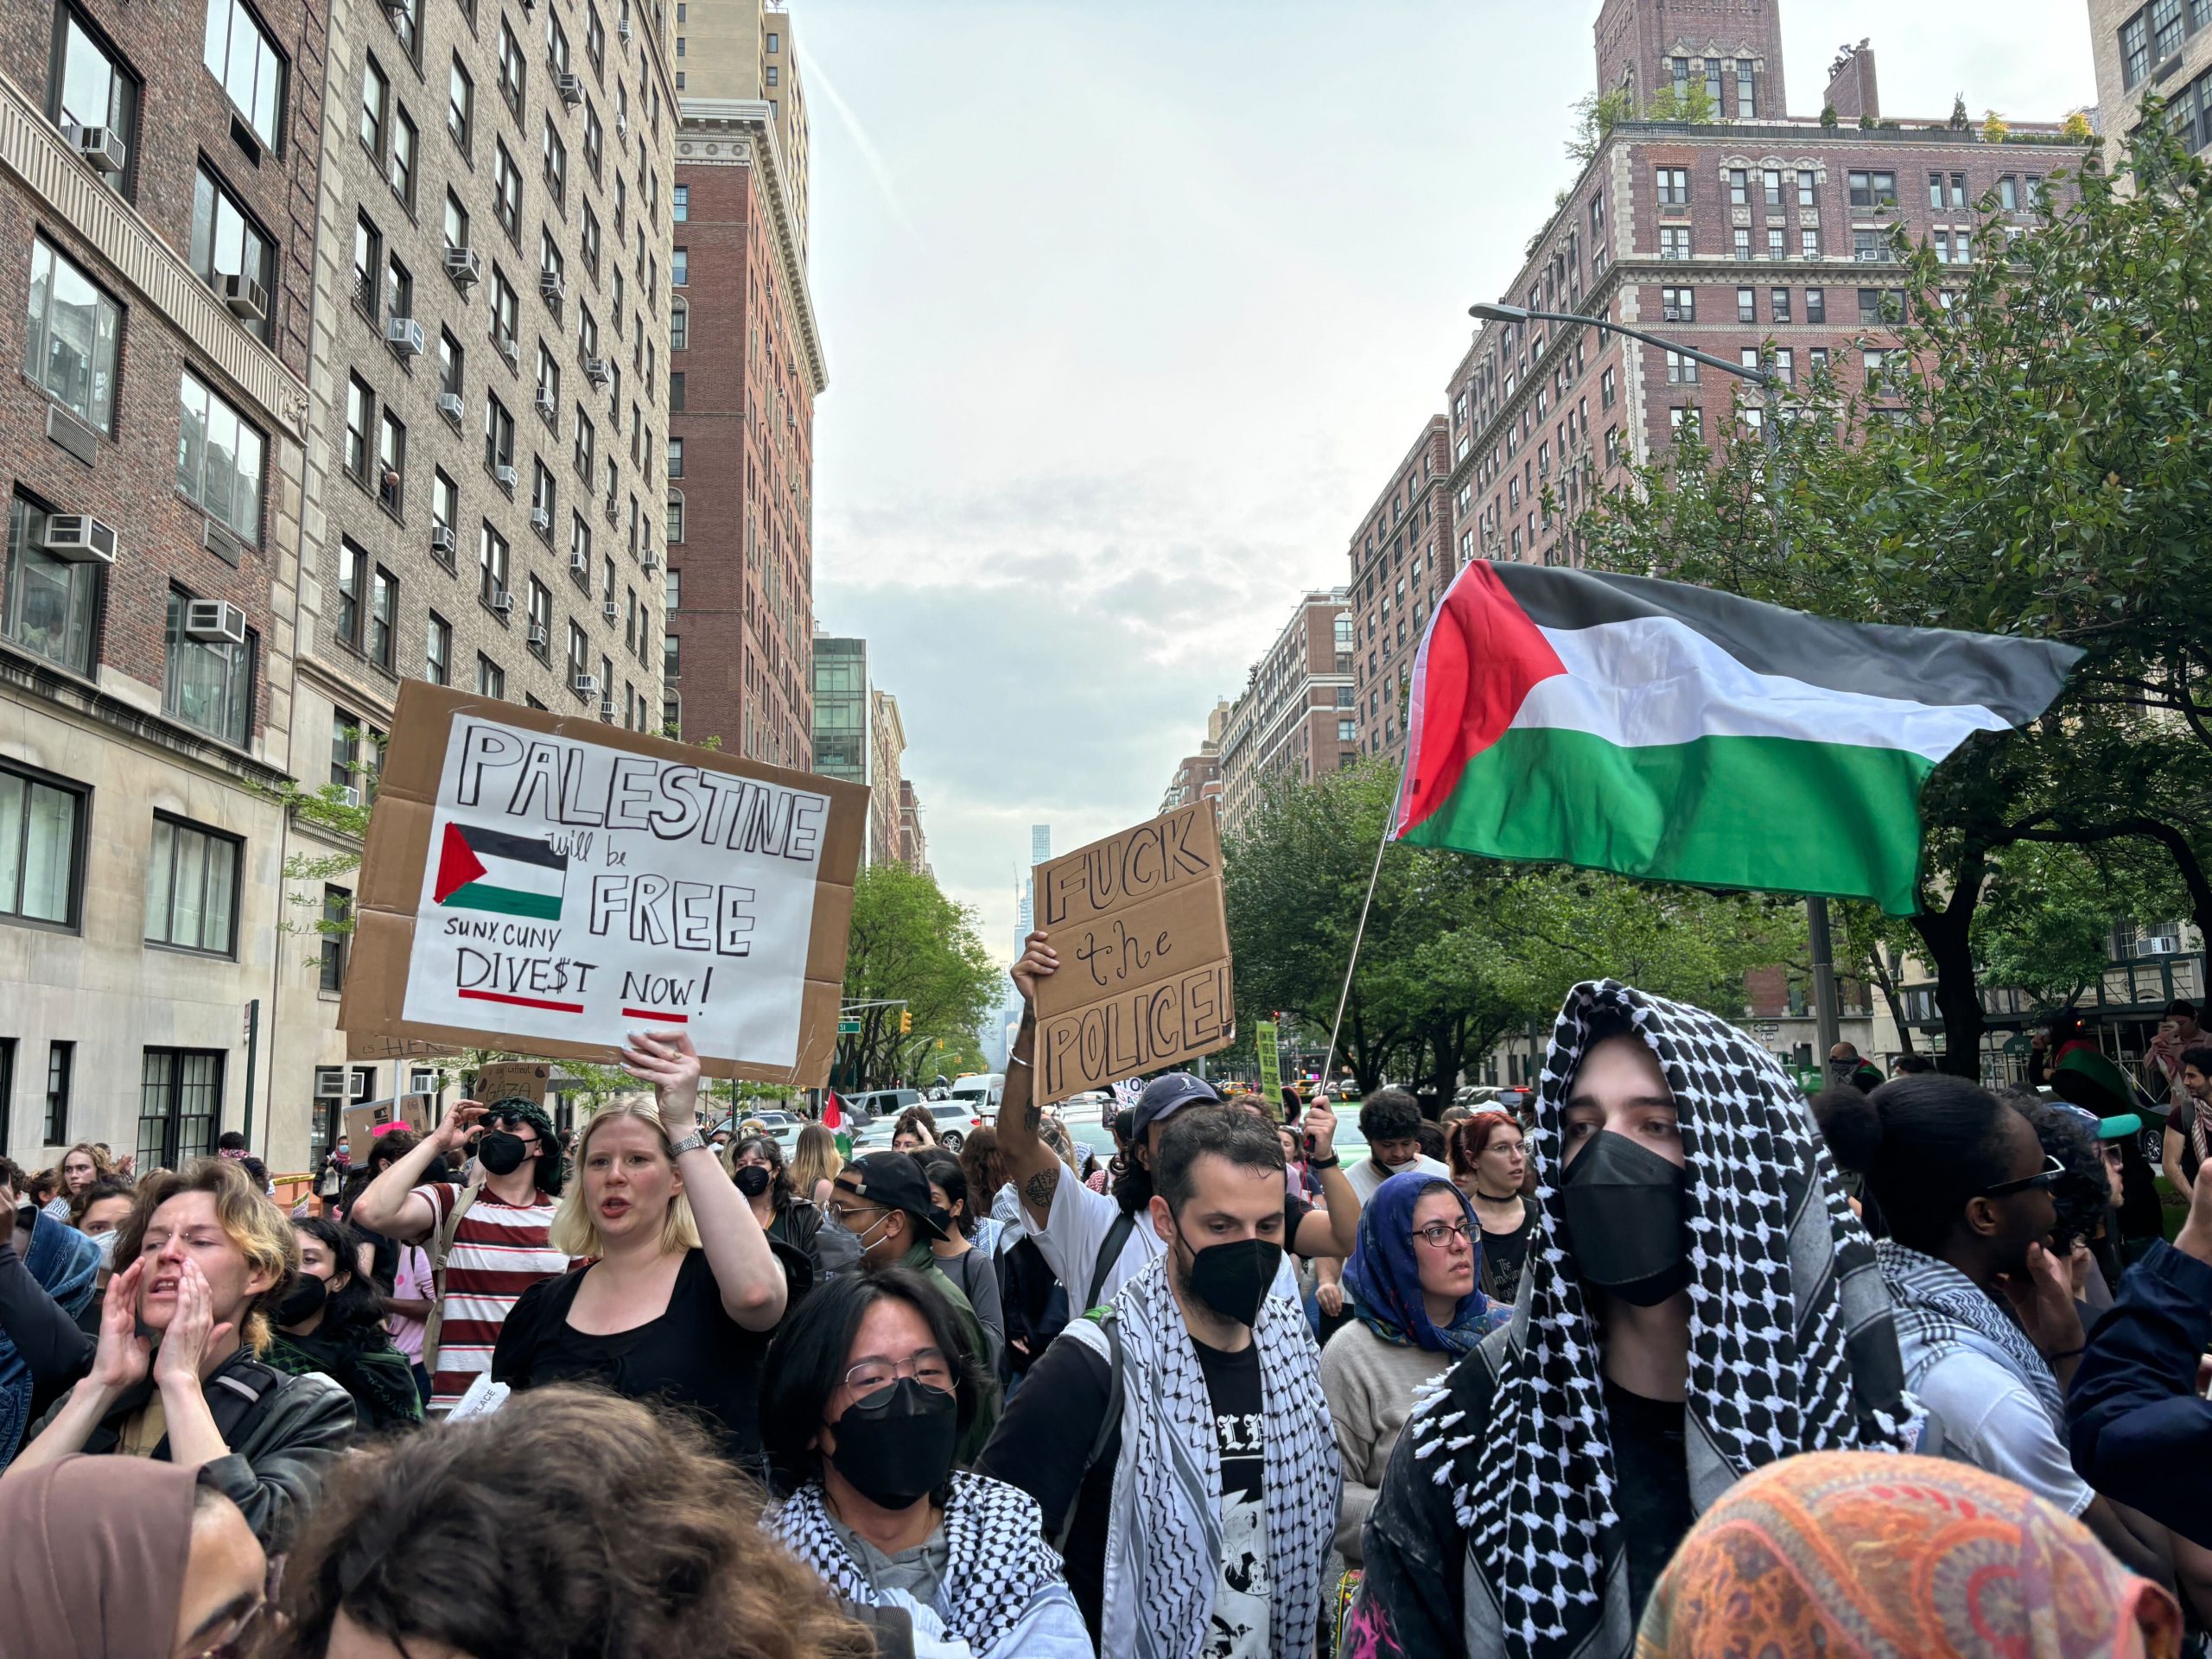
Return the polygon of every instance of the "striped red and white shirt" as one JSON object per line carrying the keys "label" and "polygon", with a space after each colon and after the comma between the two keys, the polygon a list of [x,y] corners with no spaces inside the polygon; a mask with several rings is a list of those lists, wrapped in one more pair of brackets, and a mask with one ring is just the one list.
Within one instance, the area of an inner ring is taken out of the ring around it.
{"label": "striped red and white shirt", "polygon": [[[566,1271],[571,1258],[549,1245],[549,1233],[558,1200],[540,1191],[530,1205],[512,1205],[500,1201],[487,1189],[480,1192],[461,1218],[446,1262],[439,1347],[429,1410],[442,1414],[455,1406],[479,1374],[489,1372],[500,1329],[518,1298],[532,1285]],[[435,1216],[433,1237],[445,1226],[462,1189],[453,1183],[429,1183],[414,1189],[430,1201]]]}

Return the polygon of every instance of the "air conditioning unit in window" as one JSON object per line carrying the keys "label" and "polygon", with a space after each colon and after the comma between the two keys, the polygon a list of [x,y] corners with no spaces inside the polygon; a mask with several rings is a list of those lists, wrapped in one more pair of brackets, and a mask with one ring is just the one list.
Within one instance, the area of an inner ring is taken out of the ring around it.
{"label": "air conditioning unit in window", "polygon": [[551,518],[550,511],[540,505],[532,508],[531,521],[532,528],[542,534],[550,532],[551,526]]}
{"label": "air conditioning unit in window", "polygon": [[117,543],[115,530],[92,516],[85,514],[55,514],[48,517],[40,545],[52,557],[69,562],[113,563]]}
{"label": "air conditioning unit in window", "polygon": [[440,413],[456,424],[463,418],[464,408],[461,397],[458,393],[442,392],[437,397],[437,407]]}
{"label": "air conditioning unit in window", "polygon": [[245,614],[240,607],[226,601],[189,600],[187,606],[184,632],[188,639],[206,643],[242,645],[245,640]]}
{"label": "air conditioning unit in window", "polygon": [[387,343],[403,359],[420,356],[424,349],[424,332],[420,321],[409,317],[393,316],[386,319],[385,337]]}
{"label": "air conditioning unit in window", "polygon": [[602,696],[600,704],[600,712],[602,719],[612,720],[615,712],[615,704],[611,696]]}
{"label": "air conditioning unit in window", "polygon": [[233,315],[243,319],[257,321],[266,320],[268,314],[267,295],[258,282],[250,276],[234,274],[220,276],[219,292],[223,303]]}
{"label": "air conditioning unit in window", "polygon": [[611,622],[617,620],[620,614],[619,607],[613,600],[609,599],[603,601],[601,609],[604,619]]}
{"label": "air conditioning unit in window", "polygon": [[572,676],[571,684],[574,690],[588,697],[598,694],[599,682],[596,675],[578,671]]}
{"label": "air conditioning unit in window", "polygon": [[102,126],[80,126],[72,124],[67,134],[81,157],[94,168],[105,172],[120,172],[124,169],[127,156],[127,146],[123,137],[111,128]]}
{"label": "air conditioning unit in window", "polygon": [[587,378],[595,386],[605,385],[610,376],[608,359],[599,355],[586,358],[584,366]]}
{"label": "air conditioning unit in window", "polygon": [[480,279],[480,257],[474,248],[448,246],[443,252],[443,267],[449,276],[464,284],[474,283]]}
{"label": "air conditioning unit in window", "polygon": [[630,130],[626,113],[618,112],[616,126],[619,137],[626,137]]}
{"label": "air conditioning unit in window", "polygon": [[572,550],[569,557],[569,569],[572,575],[588,576],[590,569],[590,561],[588,554],[580,550]]}
{"label": "air conditioning unit in window", "polygon": [[2142,935],[2138,941],[2139,952],[2145,956],[2165,956],[2179,954],[2183,942],[2178,935]]}
{"label": "air conditioning unit in window", "polygon": [[554,416],[556,410],[555,403],[550,389],[541,387],[537,393],[535,402],[539,413],[550,419]]}
{"label": "air conditioning unit in window", "polygon": [[315,1077],[315,1097],[318,1100],[344,1100],[347,1097],[346,1072],[343,1067],[317,1068]]}
{"label": "air conditioning unit in window", "polygon": [[572,73],[559,74],[556,79],[556,86],[560,96],[564,102],[573,106],[582,102],[583,89],[580,76]]}
{"label": "air conditioning unit in window", "polygon": [[493,599],[491,607],[495,613],[504,616],[511,613],[514,607],[514,600],[511,592],[502,589],[497,592]]}
{"label": "air conditioning unit in window", "polygon": [[626,16],[618,22],[617,33],[620,40],[626,43],[632,40],[633,33],[632,24]]}
{"label": "air conditioning unit in window", "polygon": [[355,786],[347,785],[340,787],[337,791],[337,801],[346,807],[358,809],[361,804],[360,791]]}
{"label": "air conditioning unit in window", "polygon": [[565,285],[561,275],[547,270],[541,272],[540,289],[542,296],[550,301],[559,302],[565,298]]}
{"label": "air conditioning unit in window", "polygon": [[530,646],[534,649],[543,649],[548,645],[550,638],[549,630],[544,623],[533,620],[529,624],[528,640]]}
{"label": "air conditioning unit in window", "polygon": [[512,493],[517,485],[517,473],[515,467],[509,464],[499,464],[494,468],[495,480],[501,487]]}
{"label": "air conditioning unit in window", "polygon": [[648,546],[644,551],[641,557],[642,569],[650,575],[661,568],[661,560],[658,552]]}

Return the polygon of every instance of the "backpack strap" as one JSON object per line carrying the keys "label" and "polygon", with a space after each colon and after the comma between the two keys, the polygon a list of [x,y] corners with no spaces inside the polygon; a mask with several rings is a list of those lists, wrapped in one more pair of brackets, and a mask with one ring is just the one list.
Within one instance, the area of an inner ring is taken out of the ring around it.
{"label": "backpack strap", "polygon": [[461,1221],[486,1186],[481,1177],[461,1189],[448,1216],[436,1232],[429,1255],[433,1289],[430,1311],[425,1323],[422,1362],[426,1374],[435,1376],[446,1293],[447,1259],[454,1243]]}
{"label": "backpack strap", "polygon": [[1107,1277],[1117,1262],[1135,1224],[1135,1213],[1125,1211],[1118,1215],[1107,1233],[1095,1262],[1081,1313],[1100,1306],[1100,1294]]}
{"label": "backpack strap", "polygon": [[[203,1390],[211,1417],[226,1446],[234,1449],[246,1440],[264,1414],[283,1394],[294,1378],[255,1358],[245,1349],[206,1381]],[[170,1447],[166,1433],[153,1453],[158,1459],[167,1459]]]}
{"label": "backpack strap", "polygon": [[1084,1316],[1097,1325],[1108,1343],[1109,1373],[1108,1398],[1093,1441],[1088,1450],[1068,1509],[1051,1541],[1055,1551],[1064,1554],[1080,1506],[1083,1485],[1103,1458],[1108,1444],[1119,1433],[1125,1397],[1125,1356],[1116,1310],[1109,1305],[1095,1309]]}

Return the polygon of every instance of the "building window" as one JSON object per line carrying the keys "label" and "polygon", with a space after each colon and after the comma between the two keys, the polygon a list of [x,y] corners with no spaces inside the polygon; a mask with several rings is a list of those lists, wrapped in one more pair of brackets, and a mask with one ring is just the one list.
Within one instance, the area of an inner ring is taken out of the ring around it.
{"label": "building window", "polygon": [[260,289],[264,315],[257,318],[232,312],[244,327],[265,342],[270,339],[275,298],[273,242],[251,219],[238,201],[202,164],[196,174],[189,261],[196,273],[213,288],[222,289],[226,276],[245,276]]}
{"label": "building window", "polygon": [[550,114],[544,118],[543,131],[543,171],[556,204],[565,204],[566,147],[556,129],[552,118]]}
{"label": "building window", "polygon": [[1936,261],[1940,264],[1951,264],[1949,232],[1939,227],[1931,232],[1931,244]]}
{"label": "building window", "polygon": [[414,190],[415,162],[417,147],[417,133],[414,123],[403,109],[396,109],[392,118],[391,148],[387,161],[387,178],[395,197],[412,213],[415,200]]}
{"label": "building window", "polygon": [[500,92],[518,121],[522,120],[524,92],[524,61],[522,49],[510,26],[502,19],[499,52],[499,81]]}
{"label": "building window", "polygon": [[1825,375],[1829,370],[1829,350],[1826,347],[1815,346],[1808,349],[1808,368],[1815,376]]}
{"label": "building window", "polygon": [[1617,391],[1616,370],[1609,365],[1601,372],[1600,383],[1600,394],[1601,410],[1611,408],[1616,401]]}
{"label": "building window", "polygon": [[1817,229],[1805,228],[1800,232],[1800,258],[1808,261],[1821,258],[1820,234]]}
{"label": "building window", "polygon": [[1894,325],[1904,321],[1904,296],[1902,290],[1861,288],[1857,290],[1858,320],[1862,322],[1877,322]]}
{"label": "building window", "polygon": [[535,575],[530,578],[528,592],[528,618],[531,624],[529,648],[542,658],[549,658],[553,612],[551,590]]}
{"label": "building window", "polygon": [[374,569],[372,583],[367,653],[372,661],[389,671],[394,668],[394,645],[397,603],[397,582],[389,571],[379,566]]}
{"label": "building window", "polygon": [[373,416],[373,397],[369,387],[357,374],[348,378],[343,453],[343,466],[351,477],[364,484],[367,482],[370,434]]}
{"label": "building window", "polygon": [[1897,204],[1895,173],[1888,171],[1850,171],[1847,175],[1849,204],[1854,207],[1876,208],[1895,208]]}
{"label": "building window", "polygon": [[1782,207],[1782,175],[1778,168],[1768,168],[1762,171],[1764,206],[1770,211],[1778,211]]}
{"label": "building window", "polygon": [[568,627],[567,676],[571,683],[588,671],[588,642],[582,626],[572,620]]}
{"label": "building window", "polygon": [[521,226],[521,176],[518,167],[503,142],[495,140],[494,178],[495,192],[495,214],[511,238],[518,242]]}
{"label": "building window", "polygon": [[137,116],[140,99],[139,80],[72,10],[64,5],[56,10],[47,112],[63,128],[105,128],[122,139],[125,165],[122,168],[101,170],[101,176],[111,187],[128,195],[131,163],[137,152]]}
{"label": "building window", "polygon": [[1770,289],[1770,308],[1771,321],[1777,323],[1787,323],[1792,321],[1791,289],[1786,288],[1774,288]]}
{"label": "building window", "polygon": [[1689,287],[1667,287],[1662,289],[1662,321],[1688,323],[1695,321],[1695,289]]}
{"label": "building window", "polygon": [[1949,206],[1954,210],[1963,210],[1967,205],[1966,174],[1955,172],[1949,175]]}
{"label": "building window", "polygon": [[490,323],[490,338],[512,366],[516,363],[518,351],[518,296],[504,273],[495,266]]}
{"label": "building window", "polygon": [[[1741,207],[1749,206],[1749,175],[1746,168],[1731,168],[1727,174],[1731,207]],[[1714,71],[1717,78],[1718,65]]]}
{"label": "building window", "polygon": [[1973,263],[1973,232],[1969,229],[1961,226],[1954,232],[1955,246],[1954,263],[1966,264]]}
{"label": "building window", "polygon": [[688,248],[680,246],[671,249],[671,286],[688,286]]}
{"label": "building window", "polygon": [[0,765],[0,917],[73,928],[78,925],[85,804],[84,792],[32,773]]}
{"label": "building window", "polygon": [[284,63],[275,45],[242,0],[208,0],[202,60],[264,143],[272,149],[278,148],[283,110]]}
{"label": "building window", "polygon": [[1853,231],[1853,260],[1859,263],[1882,263],[1891,258],[1890,234],[1880,230],[1859,228]]}
{"label": "building window", "polygon": [[1745,263],[1751,257],[1751,234],[1748,228],[1738,227],[1733,232],[1733,254],[1736,260]]}
{"label": "building window", "polygon": [[509,549],[507,542],[486,520],[481,526],[480,536],[480,594],[486,603],[493,605],[508,592]]}
{"label": "building window", "polygon": [[505,693],[505,678],[504,668],[480,652],[477,660],[476,690],[480,695],[504,700]]}
{"label": "building window", "polygon": [[1823,324],[1827,321],[1824,289],[1815,287],[1804,290],[1805,320],[1808,324]]}
{"label": "building window", "polygon": [[23,368],[32,381],[78,417],[103,431],[111,430],[118,347],[121,322],[121,309],[80,268],[40,238],[33,248]]}
{"label": "building window", "polygon": [[514,450],[514,426],[512,414],[497,397],[487,394],[486,408],[485,442],[485,467],[511,494],[512,488],[511,479],[500,479],[502,469],[512,475]]}
{"label": "building window", "polygon": [[1655,170],[1655,181],[1659,205],[1663,207],[1686,207],[1689,202],[1688,174],[1687,168],[1660,168]]}
{"label": "building window", "polygon": [[42,545],[48,515],[44,508],[21,495],[11,498],[8,531],[8,560],[4,593],[3,635],[16,645],[83,676],[92,673],[92,648],[103,582],[100,563],[61,559],[46,552]]}
{"label": "building window", "polygon": [[671,435],[667,442],[667,476],[672,480],[683,477],[683,437]]}
{"label": "building window", "polygon": [[45,1140],[48,1144],[64,1145],[70,1143],[69,1109],[73,1065],[73,1041],[50,1041],[46,1095]]}
{"label": "building window", "polygon": [[678,183],[672,186],[671,202],[671,218],[673,222],[682,223],[688,222],[689,184]]}
{"label": "building window", "polygon": [[194,502],[248,542],[257,542],[260,519],[264,441],[259,432],[245,422],[232,405],[186,369],[180,380],[180,431],[176,476],[177,486]]}
{"label": "building window", "polygon": [[387,407],[381,416],[378,436],[377,490],[379,505],[397,517],[404,505],[404,471],[406,454],[406,428]]}
{"label": "building window", "polygon": [[217,955],[232,953],[242,842],[230,836],[156,813],[147,880],[144,937],[149,943]]}
{"label": "building window", "polygon": [[136,1164],[140,1170],[181,1168],[187,1161],[209,1154],[223,1099],[225,1057],[224,1052],[147,1047],[143,1052],[142,1092]]}
{"label": "building window", "polygon": [[1660,251],[1662,258],[1687,259],[1692,257],[1691,229],[1686,226],[1662,226],[1660,230]]}
{"label": "building window", "polygon": [[1756,321],[1756,290],[1749,287],[1738,287],[1736,291],[1737,316],[1739,323],[1749,324]]}
{"label": "building window", "polygon": [[1770,261],[1778,262],[1786,258],[1786,232],[1780,226],[1769,226],[1766,231],[1766,257]]}
{"label": "building window", "polygon": [[678,299],[672,302],[670,326],[670,349],[671,353],[688,350],[688,302]]}
{"label": "building window", "polygon": [[1943,190],[1944,175],[1940,172],[1932,172],[1928,175],[1929,206],[1931,209],[1941,210],[1944,204]]}
{"label": "building window", "polygon": [[431,683],[443,685],[450,683],[450,664],[452,644],[452,631],[450,623],[433,611],[429,614],[426,635],[424,678]]}
{"label": "building window", "polygon": [[469,151],[473,118],[473,79],[466,73],[457,54],[452,60],[449,72],[448,121],[449,135],[465,155]]}
{"label": "building window", "polygon": [[351,925],[353,894],[347,888],[326,884],[323,899],[320,990],[334,995],[341,991]]}
{"label": "building window", "polygon": [[341,541],[338,556],[338,606],[334,626],[337,639],[358,651],[360,647],[363,620],[362,589],[365,570],[365,556],[349,539]]}
{"label": "building window", "polygon": [[686,377],[683,372],[671,372],[669,377],[669,408],[671,412],[683,412],[686,406]]}
{"label": "building window", "polygon": [[664,679],[673,682],[680,677],[680,639],[673,633],[665,633],[663,639]]}
{"label": "building window", "polygon": [[683,494],[679,493],[668,498],[665,508],[664,540],[671,544],[680,544],[684,539],[685,503]]}
{"label": "building window", "polygon": [[249,630],[244,643],[191,638],[185,630],[190,596],[180,590],[170,590],[165,631],[164,713],[222,741],[244,747],[249,731],[253,699],[254,634]]}
{"label": "building window", "polygon": [[1666,353],[1667,368],[1667,382],[1670,385],[1694,385],[1699,382],[1699,365],[1695,359],[1670,350]]}
{"label": "building window", "polygon": [[1754,66],[1750,60],[1738,60],[1736,64],[1736,83],[1737,118],[1740,120],[1751,120],[1756,118]]}
{"label": "building window", "polygon": [[664,591],[664,610],[674,611],[680,607],[680,570],[672,565],[665,571]]}
{"label": "building window", "polygon": [[389,80],[371,54],[365,64],[358,136],[362,145],[370,156],[381,162],[384,156],[384,134],[390,99]]}

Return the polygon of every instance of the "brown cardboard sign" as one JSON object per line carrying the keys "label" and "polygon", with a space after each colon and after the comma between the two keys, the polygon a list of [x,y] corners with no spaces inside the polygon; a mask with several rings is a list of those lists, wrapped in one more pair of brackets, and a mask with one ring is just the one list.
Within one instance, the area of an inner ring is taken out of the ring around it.
{"label": "brown cardboard sign", "polygon": [[474,1098],[486,1103],[521,1096],[542,1106],[550,1087],[551,1066],[544,1062],[488,1062],[477,1070],[473,1085]]}
{"label": "brown cardboard sign", "polygon": [[347,1033],[347,1060],[352,1061],[386,1061],[397,1059],[434,1059],[451,1057],[458,1051],[449,1046],[387,1036],[367,1031]]}
{"label": "brown cardboard sign", "polygon": [[1034,868],[1035,925],[1050,935],[1060,967],[1037,991],[1036,1098],[1041,1105],[1218,1050],[1234,1039],[1234,1003],[1218,835],[1212,803],[1202,800]]}
{"label": "brown cardboard sign", "polygon": [[429,1128],[433,1097],[421,1094],[410,1094],[395,1100],[375,1101],[347,1109],[343,1115],[343,1128],[352,1157],[364,1160],[375,1131],[379,1126],[399,1122],[419,1134]]}
{"label": "brown cardboard sign", "polygon": [[631,1030],[688,1033],[710,1075],[804,1086],[827,1083],[868,795],[865,786],[758,763],[410,679],[401,686],[365,851],[339,1024],[351,1034],[611,1064]]}

